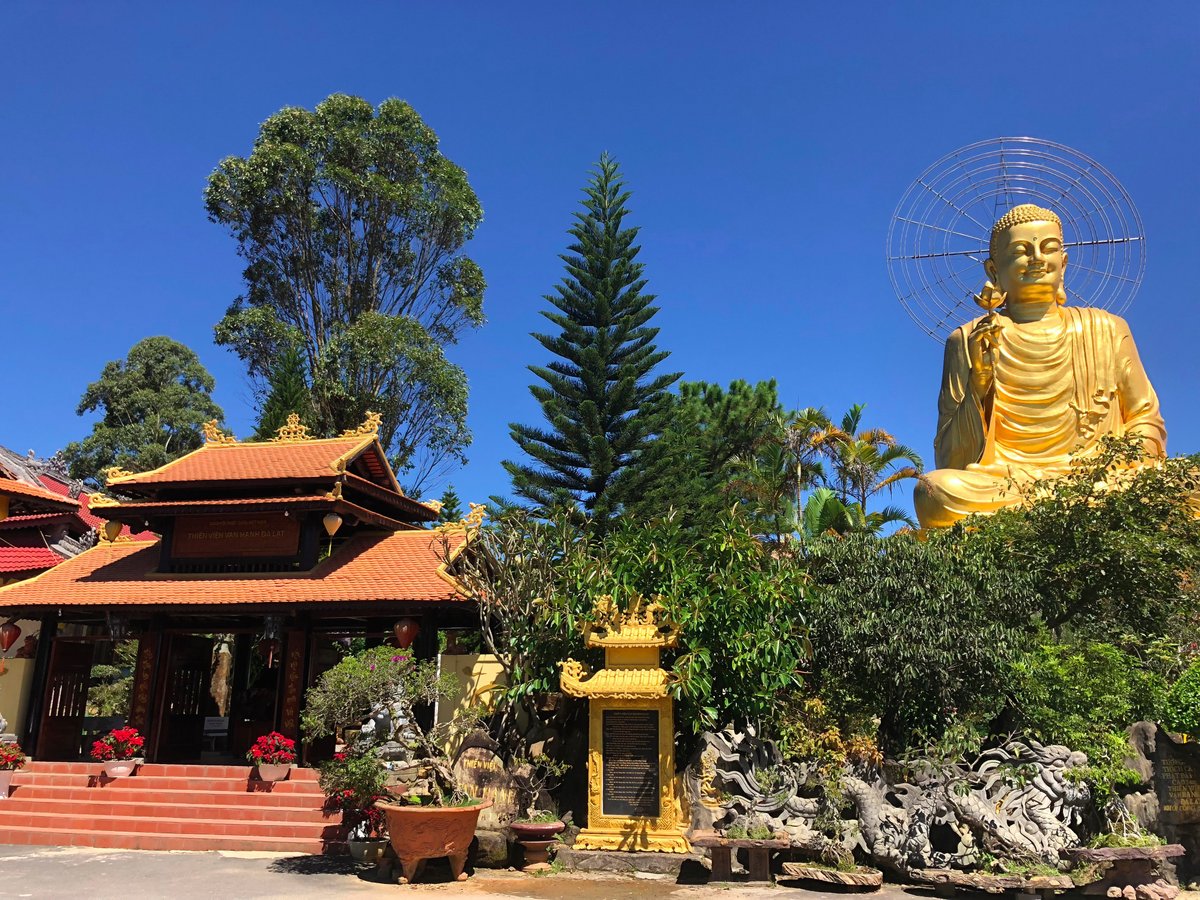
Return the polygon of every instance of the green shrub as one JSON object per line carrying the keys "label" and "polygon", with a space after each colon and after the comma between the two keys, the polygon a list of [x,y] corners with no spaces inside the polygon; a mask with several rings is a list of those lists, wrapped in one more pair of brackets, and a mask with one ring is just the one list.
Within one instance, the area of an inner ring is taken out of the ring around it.
{"label": "green shrub", "polygon": [[1162,707],[1162,724],[1170,730],[1191,735],[1200,734],[1200,660],[1196,660],[1171,687],[1167,694]]}

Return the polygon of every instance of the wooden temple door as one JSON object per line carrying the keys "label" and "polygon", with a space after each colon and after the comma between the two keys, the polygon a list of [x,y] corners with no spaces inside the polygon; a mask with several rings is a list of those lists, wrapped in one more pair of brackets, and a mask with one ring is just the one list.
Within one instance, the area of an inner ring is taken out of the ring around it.
{"label": "wooden temple door", "polygon": [[84,754],[83,739],[84,723],[94,651],[93,643],[55,638],[52,645],[43,709],[41,727],[37,743],[37,755],[40,759],[69,761],[80,759]]}
{"label": "wooden temple door", "polygon": [[213,640],[211,636],[175,634],[170,639],[168,670],[163,689],[156,762],[176,762],[200,759],[204,744],[205,718],[214,715],[215,704],[209,692],[213,651]]}

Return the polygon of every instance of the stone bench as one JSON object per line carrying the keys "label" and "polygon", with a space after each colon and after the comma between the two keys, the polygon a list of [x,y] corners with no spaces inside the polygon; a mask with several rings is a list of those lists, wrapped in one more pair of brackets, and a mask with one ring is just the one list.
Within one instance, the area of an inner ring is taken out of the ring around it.
{"label": "stone bench", "polygon": [[770,856],[772,851],[786,849],[791,846],[791,838],[784,833],[778,833],[771,839],[748,839],[728,838],[713,831],[699,831],[688,836],[692,845],[709,850],[712,863],[710,881],[715,882],[732,882],[732,851],[744,848],[748,853],[749,881],[771,881]]}

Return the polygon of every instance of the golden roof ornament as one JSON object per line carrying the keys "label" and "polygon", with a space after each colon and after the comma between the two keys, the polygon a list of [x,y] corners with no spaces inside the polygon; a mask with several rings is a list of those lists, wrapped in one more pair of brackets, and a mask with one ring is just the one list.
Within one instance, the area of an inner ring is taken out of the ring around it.
{"label": "golden roof ornament", "polygon": [[103,508],[119,506],[119,501],[109,496],[102,493],[91,493],[88,499],[88,509],[93,510]]}
{"label": "golden roof ornament", "polygon": [[[456,522],[445,522],[438,526],[434,530],[441,533],[461,533],[469,535],[481,528],[487,515],[487,508],[486,504],[469,503],[470,512],[464,518]],[[440,513],[443,504],[439,501],[432,500],[428,501],[419,501],[424,505]]]}
{"label": "golden roof ornament", "polygon": [[293,412],[289,414],[285,425],[276,430],[276,435],[271,442],[284,443],[301,442],[311,440],[307,426],[301,423],[299,415]]}
{"label": "golden roof ornament", "polygon": [[648,602],[640,595],[633,596],[628,610],[622,613],[611,595],[604,595],[594,605],[595,621],[587,623],[584,630],[585,643],[590,647],[649,647],[664,648],[676,646],[679,634],[677,626],[664,615],[664,608],[659,595]]}
{"label": "golden roof ornament", "polygon": [[345,430],[341,436],[345,437],[366,436],[373,436],[377,435],[381,426],[382,418],[381,414],[373,411],[367,411],[364,421],[358,427]]}
{"label": "golden roof ornament", "polygon": [[219,426],[218,419],[215,418],[203,424],[204,435],[206,443],[216,445],[228,445],[237,443],[237,439],[233,435],[222,430]]}
{"label": "golden roof ornament", "polygon": [[127,470],[119,466],[112,466],[103,470],[106,482],[110,482],[116,479],[131,477],[135,474],[133,471]]}

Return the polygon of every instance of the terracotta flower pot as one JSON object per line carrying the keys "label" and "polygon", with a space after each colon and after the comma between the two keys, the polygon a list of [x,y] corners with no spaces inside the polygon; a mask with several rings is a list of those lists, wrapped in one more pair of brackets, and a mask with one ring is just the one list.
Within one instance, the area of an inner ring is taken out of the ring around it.
{"label": "terracotta flower pot", "polygon": [[111,778],[131,776],[135,773],[138,763],[136,759],[126,759],[122,760],[109,760],[101,763],[101,767],[104,775]]}
{"label": "terracotta flower pot", "polygon": [[10,769],[0,770],[0,799],[7,799],[9,795],[11,783],[15,770]]}
{"label": "terracotta flower pot", "polygon": [[256,768],[259,779],[266,782],[274,782],[284,780],[287,778],[291,768],[291,764],[271,764],[259,763]]}
{"label": "terracotta flower pot", "polygon": [[403,868],[402,884],[415,880],[426,859],[448,857],[454,878],[461,881],[468,877],[464,871],[467,853],[474,836],[480,812],[493,804],[490,799],[473,806],[462,807],[405,806],[377,801],[376,807],[384,811],[387,817],[390,841]]}
{"label": "terracotta flower pot", "polygon": [[549,848],[556,843],[556,836],[566,828],[562,821],[542,822],[516,822],[510,823],[509,827],[524,850],[525,860],[524,871],[533,872],[549,869]]}

